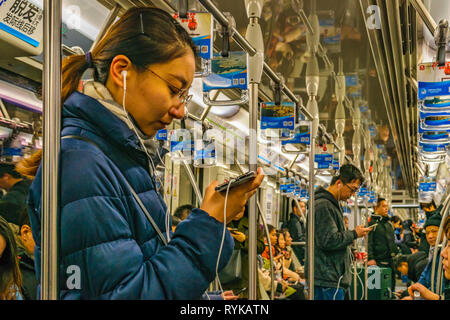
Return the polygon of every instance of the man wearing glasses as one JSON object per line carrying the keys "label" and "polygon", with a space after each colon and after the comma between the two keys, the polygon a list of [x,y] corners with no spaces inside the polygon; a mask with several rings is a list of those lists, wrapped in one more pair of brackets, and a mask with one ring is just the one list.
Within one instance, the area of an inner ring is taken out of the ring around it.
{"label": "man wearing glasses", "polygon": [[[315,241],[314,250],[314,300],[344,300],[345,292],[351,283],[351,245],[355,239],[366,236],[372,229],[366,228],[362,225],[356,226],[354,230],[346,230],[343,217],[343,213],[340,201],[347,201],[359,188],[364,179],[359,169],[350,164],[345,164],[340,169],[338,173],[332,178],[330,186],[326,189],[319,187],[315,192],[315,220],[314,237]],[[307,274],[308,263],[306,262],[306,267],[305,274]],[[309,255],[308,251],[307,260]]]}

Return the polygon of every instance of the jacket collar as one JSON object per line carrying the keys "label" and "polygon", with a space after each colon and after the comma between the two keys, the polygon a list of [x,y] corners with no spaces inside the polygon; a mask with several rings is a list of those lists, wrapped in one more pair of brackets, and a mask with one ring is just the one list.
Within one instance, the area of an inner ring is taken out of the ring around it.
{"label": "jacket collar", "polygon": [[72,127],[77,127],[92,132],[118,144],[123,147],[133,149],[143,153],[140,144],[136,135],[125,123],[107,109],[97,100],[76,91],[64,102],[62,115],[63,119],[63,136],[65,128]]}
{"label": "jacket collar", "polygon": [[329,200],[329,201],[335,205],[337,209],[341,212],[341,209],[339,203],[334,197],[331,193],[322,187],[319,187],[315,192],[315,200],[321,199],[321,198]]}

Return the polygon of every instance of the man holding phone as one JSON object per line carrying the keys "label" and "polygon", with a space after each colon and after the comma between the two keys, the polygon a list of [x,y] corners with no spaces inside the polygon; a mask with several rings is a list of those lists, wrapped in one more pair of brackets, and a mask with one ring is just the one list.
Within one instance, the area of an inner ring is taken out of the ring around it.
{"label": "man holding phone", "polygon": [[[327,189],[320,187],[315,191],[315,220],[314,237],[315,241],[314,250],[314,300],[344,300],[345,290],[351,285],[351,246],[355,239],[366,236],[372,229],[361,226],[356,226],[354,230],[346,230],[343,217],[343,212],[340,201],[345,201],[355,194],[364,180],[363,176],[359,169],[350,164],[346,164],[341,167],[339,171],[332,179],[330,185]],[[305,263],[305,275],[308,275],[308,258],[311,253],[307,251],[307,255]],[[310,223],[307,216],[307,225]]]}
{"label": "man holding phone", "polygon": [[393,259],[399,252],[399,250],[395,243],[394,236],[394,228],[390,221],[388,214],[388,204],[386,200],[382,198],[378,198],[377,203],[374,208],[375,213],[370,221],[369,226],[377,225],[369,235],[368,244],[368,266],[376,265],[380,267],[386,267],[392,269],[391,284],[391,292],[395,292],[395,269]]}

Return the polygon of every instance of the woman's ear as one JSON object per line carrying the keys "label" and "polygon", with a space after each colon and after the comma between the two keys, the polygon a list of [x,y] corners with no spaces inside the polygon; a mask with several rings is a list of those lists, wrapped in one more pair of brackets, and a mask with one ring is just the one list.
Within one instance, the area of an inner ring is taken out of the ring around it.
{"label": "woman's ear", "polygon": [[112,84],[118,88],[124,89],[125,80],[124,78],[125,74],[130,79],[130,74],[132,70],[132,64],[128,57],[124,55],[118,55],[113,58],[110,66],[110,70],[108,79]]}
{"label": "woman's ear", "polygon": [[27,234],[32,232],[31,227],[28,225],[24,224],[24,226],[23,224],[20,230],[20,235],[23,236],[27,235]]}

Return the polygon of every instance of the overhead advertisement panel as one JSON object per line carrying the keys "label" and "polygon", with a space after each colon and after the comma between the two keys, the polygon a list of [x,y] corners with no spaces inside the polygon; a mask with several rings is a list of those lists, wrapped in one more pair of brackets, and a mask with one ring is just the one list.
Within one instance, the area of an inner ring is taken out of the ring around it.
{"label": "overhead advertisement panel", "polygon": [[[34,4],[26,0],[0,0],[0,43],[5,42],[8,46],[14,48],[13,52],[18,56],[33,55],[39,55],[42,48],[41,44],[43,36],[43,10]],[[2,50],[3,54],[12,50]]]}

